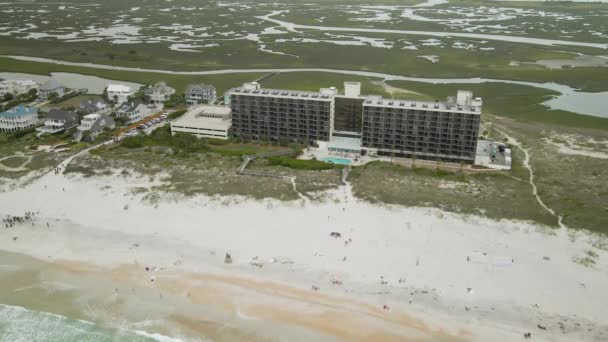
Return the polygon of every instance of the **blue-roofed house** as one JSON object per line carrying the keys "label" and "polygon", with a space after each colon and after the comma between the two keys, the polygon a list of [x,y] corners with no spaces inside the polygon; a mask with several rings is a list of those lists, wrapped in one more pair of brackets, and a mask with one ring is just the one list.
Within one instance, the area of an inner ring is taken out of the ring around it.
{"label": "blue-roofed house", "polygon": [[35,126],[39,124],[38,112],[38,108],[28,106],[20,105],[0,113],[0,132],[14,132],[26,129]]}

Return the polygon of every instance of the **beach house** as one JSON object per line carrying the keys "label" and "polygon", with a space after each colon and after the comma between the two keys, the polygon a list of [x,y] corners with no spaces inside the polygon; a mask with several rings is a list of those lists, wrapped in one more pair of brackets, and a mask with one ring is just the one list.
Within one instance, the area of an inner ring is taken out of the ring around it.
{"label": "beach house", "polygon": [[145,89],[144,93],[148,98],[149,104],[162,104],[170,99],[171,95],[175,94],[175,89],[171,87],[167,86],[166,82],[160,82],[156,84],[151,86],[150,86]]}
{"label": "beach house", "polygon": [[38,110],[36,107],[32,107],[21,105],[15,107],[0,113],[0,132],[14,132],[29,128],[38,125],[39,121],[38,116]]}
{"label": "beach house", "polygon": [[196,85],[189,85],[186,90],[185,95],[187,105],[190,106],[206,103],[211,103],[215,102],[216,98],[216,90],[213,86],[205,84],[198,84]]}
{"label": "beach house", "polygon": [[109,115],[105,114],[89,114],[84,116],[74,135],[74,139],[77,141],[85,140],[86,141],[92,141],[96,139],[100,133],[102,133],[106,128],[111,130],[115,128],[115,122]]}
{"label": "beach house", "polygon": [[81,102],[78,108],[78,111],[86,115],[91,114],[104,114],[108,115],[111,114],[111,107],[106,102],[101,99],[91,99]]}
{"label": "beach house", "polygon": [[152,114],[152,112],[144,102],[139,99],[136,99],[122,104],[117,111],[116,114],[117,117],[122,117],[127,118],[127,122],[130,123],[136,122]]}
{"label": "beach house", "polygon": [[50,79],[40,86],[38,93],[38,97],[40,101],[46,101],[50,100],[51,94],[55,94],[59,97],[65,96],[65,87],[54,79]]}
{"label": "beach house", "polygon": [[135,94],[135,90],[131,87],[119,84],[109,84],[106,90],[107,92],[107,97],[108,101],[114,102],[119,105],[129,100],[129,98]]}
{"label": "beach house", "polygon": [[44,125],[36,129],[37,131],[52,134],[62,132],[72,128],[78,125],[78,116],[76,113],[59,109],[51,109],[44,119]]}

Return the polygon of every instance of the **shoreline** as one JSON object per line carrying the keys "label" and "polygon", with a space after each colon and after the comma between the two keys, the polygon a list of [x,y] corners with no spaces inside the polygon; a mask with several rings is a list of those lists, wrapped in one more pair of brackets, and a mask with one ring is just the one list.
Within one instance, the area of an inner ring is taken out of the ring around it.
{"label": "shoreline", "polygon": [[[238,335],[249,340],[264,340],[278,337],[268,334],[268,329],[294,340],[305,341],[312,337],[324,340],[344,339],[351,340],[373,335],[383,340],[398,340],[404,336],[416,336],[427,339],[453,341],[458,339],[440,330],[435,331],[424,323],[401,312],[386,313],[374,306],[354,300],[287,286],[283,284],[246,277],[212,274],[188,273],[184,271],[155,271],[153,283],[147,281],[148,274],[136,265],[122,265],[110,268],[62,260],[47,262],[12,253],[0,252],[3,256],[10,255],[11,259],[20,263],[43,265],[45,275],[39,285],[12,290],[43,298],[53,292],[70,292],[74,302],[79,302],[85,295],[89,304],[95,305],[103,299],[105,312],[97,312],[97,317],[92,317],[76,305],[72,307],[63,302],[69,308],[60,314],[75,319],[94,320],[109,326],[112,319],[135,319],[139,320],[127,326],[135,326],[147,321],[152,334],[166,335],[180,331],[177,340],[190,340],[187,336],[209,337],[213,340],[227,340]],[[59,282],[48,281],[54,277],[81,278],[87,279],[69,287]],[[180,313],[174,312],[173,308],[162,307],[162,304],[172,306],[179,304]],[[221,330],[228,326],[233,333],[223,336]],[[366,320],[367,326],[357,326],[354,321]],[[321,316],[333,316],[331,323],[325,322]],[[303,328],[307,336],[293,335]],[[233,298],[247,295],[248,299],[240,298],[237,303]],[[128,308],[139,304],[146,308]],[[300,325],[298,329],[289,328],[294,324]],[[158,325],[149,322],[164,322]],[[382,328],[374,331],[373,326]],[[38,294],[32,288],[40,289]]]}
{"label": "shoreline", "polygon": [[[142,201],[145,194],[134,194],[130,188],[155,185],[158,180],[113,175],[84,179],[78,176],[55,175],[50,173],[19,189],[0,194],[5,206],[2,215],[41,210],[32,228],[30,223],[0,231],[1,250],[30,256],[53,264],[68,265],[83,273],[101,268],[100,279],[118,280],[157,291],[148,304],[152,306],[169,300],[173,308],[193,308],[180,316],[182,330],[203,325],[192,317],[208,317],[207,321],[228,322],[257,336],[265,333],[271,338],[337,340],[364,339],[362,330],[405,335],[387,335],[384,340],[411,338],[421,335],[423,339],[470,340],[513,340],[530,331],[535,338],[551,340],[592,339],[604,334],[607,326],[601,305],[608,279],[605,272],[607,253],[602,250],[594,268],[573,263],[572,258],[583,254],[595,241],[593,236],[573,231],[558,235],[551,228],[527,223],[445,213],[437,209],[374,205],[353,198],[348,184],[332,191],[322,203],[289,202],[198,196],[191,197],[163,195],[155,205]],[[193,294],[215,293],[217,298],[203,297],[205,305],[196,305]],[[231,253],[233,263],[224,264],[224,253]],[[328,236],[333,230],[343,234],[339,240]],[[209,286],[199,291],[193,284]],[[331,327],[323,325],[327,321],[335,322]],[[208,311],[195,314],[202,306]],[[378,225],[377,217],[383,217],[382,225]],[[364,320],[366,325],[353,323]]]}

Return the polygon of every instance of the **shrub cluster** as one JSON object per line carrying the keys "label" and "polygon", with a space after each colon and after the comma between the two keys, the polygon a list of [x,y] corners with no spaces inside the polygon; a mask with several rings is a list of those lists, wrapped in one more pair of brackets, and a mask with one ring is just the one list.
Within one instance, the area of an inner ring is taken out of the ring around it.
{"label": "shrub cluster", "polygon": [[316,160],[301,160],[288,157],[277,156],[268,158],[269,165],[287,167],[292,169],[307,170],[326,170],[336,168],[341,168],[342,166],[332,164]]}

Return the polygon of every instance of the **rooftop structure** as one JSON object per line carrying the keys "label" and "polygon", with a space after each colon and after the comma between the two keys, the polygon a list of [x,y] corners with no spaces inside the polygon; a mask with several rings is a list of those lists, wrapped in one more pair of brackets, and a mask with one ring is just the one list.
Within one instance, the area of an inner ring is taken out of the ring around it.
{"label": "rooftop structure", "polygon": [[229,93],[234,95],[243,94],[250,96],[281,98],[290,98],[311,99],[329,101],[337,94],[337,90],[334,88],[321,88],[319,92],[315,92],[291,90],[269,89],[260,87],[259,83],[255,82],[251,83],[246,83],[241,87],[230,89]]}
{"label": "rooftop structure", "polygon": [[191,133],[198,137],[220,139],[228,140],[228,132],[231,126],[231,111],[230,107],[223,106],[199,105],[192,108],[184,115],[171,123],[171,130],[173,135],[178,132]]}
{"label": "rooftop structure", "polygon": [[79,111],[83,112],[87,114],[110,114],[111,110],[110,106],[102,99],[90,99],[80,103],[79,107]]}
{"label": "rooftop structure", "polygon": [[[368,99],[364,101],[364,106],[379,106],[387,108],[395,108],[417,110],[426,110],[434,112],[453,112],[474,114],[481,115],[481,103],[475,102],[461,105],[454,102],[411,101],[405,100],[399,100],[379,98],[380,99]],[[475,101],[481,101],[480,99]]]}
{"label": "rooftop structure", "polygon": [[119,84],[109,84],[107,88],[107,91],[110,92],[131,92],[132,90],[132,88],[131,87]]}
{"label": "rooftop structure", "polygon": [[346,82],[344,83],[345,93],[345,97],[356,98],[360,96],[361,94],[361,83],[359,82]]}
{"label": "rooftop structure", "polygon": [[70,111],[66,111],[59,109],[51,109],[45,118],[44,125],[36,129],[38,131],[51,134],[61,132],[69,129],[74,127],[78,125],[78,115],[75,113]]}
{"label": "rooftop structure", "polygon": [[135,90],[128,86],[123,85],[119,84],[108,84],[106,89],[108,101],[113,101],[117,103],[117,104],[121,104],[129,100],[129,97],[135,95]]}

